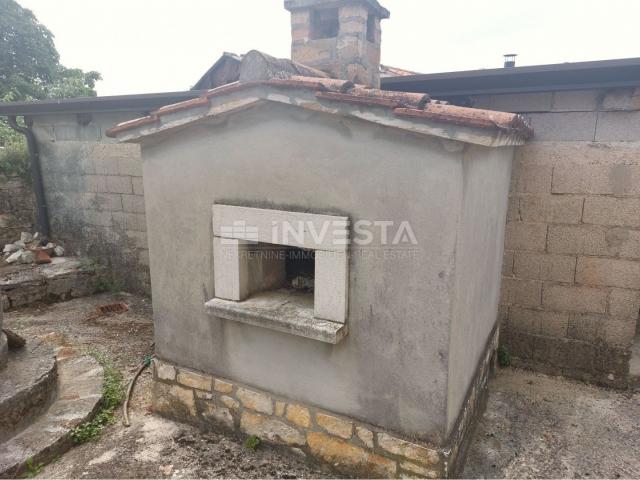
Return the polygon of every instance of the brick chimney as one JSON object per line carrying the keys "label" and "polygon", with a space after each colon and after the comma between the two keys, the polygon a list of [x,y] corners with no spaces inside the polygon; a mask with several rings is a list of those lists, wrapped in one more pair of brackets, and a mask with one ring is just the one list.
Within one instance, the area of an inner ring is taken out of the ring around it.
{"label": "brick chimney", "polygon": [[379,74],[381,35],[380,20],[389,18],[390,13],[375,0],[285,0],[285,8],[291,12],[292,42],[292,60],[326,72],[336,78],[349,80],[355,83],[379,88],[380,84]]}

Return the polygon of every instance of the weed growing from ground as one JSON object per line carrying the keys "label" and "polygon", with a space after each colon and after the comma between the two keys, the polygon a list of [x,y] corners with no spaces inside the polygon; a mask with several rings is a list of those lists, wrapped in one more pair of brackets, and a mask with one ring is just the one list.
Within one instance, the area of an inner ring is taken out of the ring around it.
{"label": "weed growing from ground", "polygon": [[505,346],[500,346],[498,349],[498,364],[502,367],[507,367],[511,365],[512,361],[511,355],[508,351]]}
{"label": "weed growing from ground", "polygon": [[37,476],[41,472],[45,465],[42,463],[35,464],[32,457],[26,460],[26,470],[22,478],[33,478]]}
{"label": "weed growing from ground", "polygon": [[115,422],[115,410],[122,401],[124,397],[124,392],[123,377],[121,373],[114,365],[110,358],[106,355],[94,349],[90,349],[87,353],[95,358],[104,369],[102,407],[94,419],[79,426],[73,429],[71,434],[74,442],[78,444],[87,442],[99,436],[102,431],[106,426]]}
{"label": "weed growing from ground", "polygon": [[256,451],[259,446],[260,446],[261,442],[260,438],[254,435],[253,436],[249,436],[245,441],[244,447],[252,451]]}
{"label": "weed growing from ground", "polygon": [[121,292],[123,288],[122,284],[111,275],[104,266],[99,263],[95,258],[86,258],[80,261],[80,269],[89,272],[93,272],[95,275],[95,280],[94,289],[95,293],[102,293],[107,292],[115,294]]}
{"label": "weed growing from ground", "polygon": [[95,289],[97,293],[109,292],[114,294],[122,291],[122,284],[116,280],[112,278],[107,277],[103,272],[99,272],[97,276],[97,280],[95,285]]}

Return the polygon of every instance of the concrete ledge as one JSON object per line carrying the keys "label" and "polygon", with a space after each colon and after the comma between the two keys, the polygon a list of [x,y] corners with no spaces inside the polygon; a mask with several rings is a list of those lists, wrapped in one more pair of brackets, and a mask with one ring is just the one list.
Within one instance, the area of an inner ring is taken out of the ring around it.
{"label": "concrete ledge", "polygon": [[48,302],[63,301],[88,295],[95,291],[96,279],[96,274],[94,269],[84,266],[83,261],[72,257],[54,257],[51,264],[37,265],[11,265],[0,268],[0,302],[3,302],[6,311],[28,306],[38,302]]}
{"label": "concrete ledge", "polygon": [[313,295],[303,294],[282,290],[258,294],[242,302],[237,302],[215,298],[204,304],[208,314],[216,317],[299,336],[331,344],[338,344],[347,334],[347,325],[314,318]]}
{"label": "concrete ledge", "polygon": [[509,329],[501,333],[500,342],[507,350],[511,354],[513,367],[533,370],[550,375],[559,375],[611,388],[627,389],[629,385],[629,362],[631,355],[629,348],[611,346],[600,342],[592,343],[576,339],[552,337]]}

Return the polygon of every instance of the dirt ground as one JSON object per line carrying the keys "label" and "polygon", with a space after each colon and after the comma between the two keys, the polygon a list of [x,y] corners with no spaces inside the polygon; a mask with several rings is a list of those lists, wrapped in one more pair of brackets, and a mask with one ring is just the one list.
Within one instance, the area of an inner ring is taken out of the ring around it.
{"label": "dirt ground", "polygon": [[640,478],[640,393],[622,392],[605,389],[570,380],[514,369],[500,369],[490,384],[487,409],[474,434],[463,476],[471,478]]}
{"label": "dirt ground", "polygon": [[[469,478],[640,478],[640,395],[606,390],[576,382],[513,369],[502,369],[492,381],[487,410],[474,433],[463,477]],[[40,478],[327,478],[333,475],[325,468],[307,461],[303,453],[263,446],[254,452],[246,449],[240,439],[215,433],[202,433],[190,427],[153,416],[150,412],[150,374],[147,370],[138,381],[131,406],[132,427],[125,428],[119,419],[96,440],[76,447],[40,472]],[[6,314],[6,326],[29,336],[44,337],[54,343],[95,348],[110,357],[128,380],[153,348],[150,300],[133,296],[105,294]],[[96,305],[124,301],[131,307],[126,314],[104,317],[96,317]]]}

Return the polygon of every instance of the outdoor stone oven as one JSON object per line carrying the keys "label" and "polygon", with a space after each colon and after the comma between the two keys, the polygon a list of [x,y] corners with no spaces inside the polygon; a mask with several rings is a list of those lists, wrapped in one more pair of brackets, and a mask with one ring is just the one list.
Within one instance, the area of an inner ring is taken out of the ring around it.
{"label": "outdoor stone oven", "polygon": [[[165,107],[147,117],[115,126],[108,134],[126,142],[140,142],[142,149],[156,343],[154,406],[157,413],[203,425],[240,431],[267,441],[298,447],[342,471],[373,477],[417,476],[438,477],[454,474],[460,462],[467,430],[478,411],[496,345],[500,272],[513,146],[522,144],[532,131],[518,115],[456,107],[432,101],[426,95],[380,91],[340,80],[289,75],[256,78],[214,89],[199,99]],[[291,278],[291,252],[307,257],[306,265]],[[269,59],[255,51],[245,59],[255,70],[256,58]]]}

